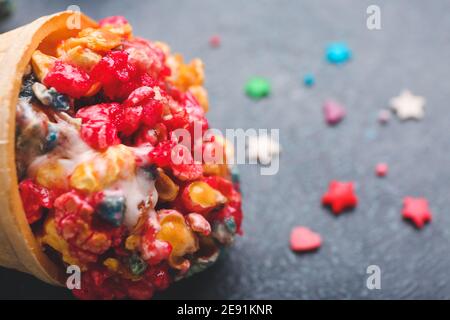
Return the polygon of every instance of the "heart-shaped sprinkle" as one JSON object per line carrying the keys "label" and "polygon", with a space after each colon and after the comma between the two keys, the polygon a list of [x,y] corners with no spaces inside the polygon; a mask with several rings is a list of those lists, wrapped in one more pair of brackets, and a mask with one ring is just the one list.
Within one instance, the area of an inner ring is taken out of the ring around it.
{"label": "heart-shaped sprinkle", "polygon": [[322,243],[322,239],[320,235],[305,227],[299,226],[301,227],[296,227],[291,231],[290,244],[292,250],[298,252],[303,252],[315,250],[320,247]]}

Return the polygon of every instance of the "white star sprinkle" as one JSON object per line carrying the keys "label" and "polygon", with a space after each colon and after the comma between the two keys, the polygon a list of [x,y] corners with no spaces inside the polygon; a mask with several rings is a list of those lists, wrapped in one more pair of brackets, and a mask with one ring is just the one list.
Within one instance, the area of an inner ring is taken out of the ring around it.
{"label": "white star sprinkle", "polygon": [[396,113],[398,117],[402,120],[415,119],[419,120],[423,118],[424,114],[424,108],[426,101],[424,97],[420,96],[416,96],[412,94],[409,90],[403,90],[400,95],[391,99],[390,102],[391,107]]}

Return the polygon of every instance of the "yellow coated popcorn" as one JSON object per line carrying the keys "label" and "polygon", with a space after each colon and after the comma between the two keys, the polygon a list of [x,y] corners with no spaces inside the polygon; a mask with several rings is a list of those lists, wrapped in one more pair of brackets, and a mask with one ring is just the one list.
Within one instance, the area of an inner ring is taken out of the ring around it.
{"label": "yellow coated popcorn", "polygon": [[103,261],[103,265],[109,269],[112,272],[119,274],[122,278],[134,281],[138,281],[138,280],[142,279],[142,275],[136,275],[131,272],[130,271],[126,266],[118,260],[114,258],[108,258]]}
{"label": "yellow coated popcorn", "polygon": [[125,145],[117,145],[108,148],[105,152],[98,155],[91,160],[80,164],[76,167],[70,178],[70,185],[75,189],[91,193],[99,191],[109,186],[121,178],[126,179],[134,175],[135,167],[135,161],[134,154]]}
{"label": "yellow coated popcorn", "polygon": [[[82,248],[87,248],[90,250],[89,251],[98,253],[100,252],[104,252],[105,248],[110,246],[110,240],[106,234],[101,232],[95,232],[92,234],[90,229],[89,231],[89,239],[85,241],[80,241],[79,246]],[[84,240],[82,237],[79,238]]]}
{"label": "yellow coated popcorn", "polygon": [[62,57],[71,49],[79,46],[84,47],[85,47],[85,45],[80,39],[73,37],[63,41],[58,45],[56,49],[57,55],[58,57]]}
{"label": "yellow coated popcorn", "polygon": [[182,55],[178,54],[174,54],[176,55],[169,56],[166,63],[170,66],[172,74],[169,81],[179,89],[185,92],[192,86],[202,86],[204,82],[204,67],[203,62],[199,59],[193,59],[189,64],[185,64]]}
{"label": "yellow coated popcorn", "polygon": [[225,163],[227,163],[227,160],[232,159],[234,156],[234,151],[233,144],[228,141],[228,140],[221,135],[215,135],[215,141],[218,145],[222,147],[224,151],[223,153],[225,158]]}
{"label": "yellow coated popcorn", "polygon": [[55,224],[54,218],[50,215],[46,220],[44,224],[44,235],[38,238],[41,244],[45,244],[49,246],[55,250],[61,253],[64,262],[70,265],[78,265],[82,271],[86,270],[86,266],[83,264],[76,258],[71,255],[69,249],[69,245],[58,233]]}
{"label": "yellow coated popcorn", "polygon": [[123,38],[129,38],[132,34],[132,30],[133,32],[132,26],[128,23],[124,24],[102,24],[101,28],[106,30]]}
{"label": "yellow coated popcorn", "polygon": [[192,93],[199,103],[205,112],[208,112],[209,108],[208,94],[206,90],[203,86],[199,85],[195,85],[197,86],[193,86],[189,87],[189,91]]}
{"label": "yellow coated popcorn", "polygon": [[121,37],[118,35],[111,32],[106,29],[100,28],[86,28],[79,33],[77,37],[70,38],[64,41],[58,46],[57,50],[58,56],[63,56],[65,52],[68,52],[69,50],[78,46],[88,48],[98,53],[105,53],[109,51],[114,48],[118,47],[121,43]]}
{"label": "yellow coated popcorn", "polygon": [[128,250],[132,251],[136,250],[139,246],[140,242],[140,237],[136,235],[131,235],[126,239],[125,244],[125,248]]}
{"label": "yellow coated popcorn", "polygon": [[89,48],[85,48],[81,46],[77,46],[70,49],[64,53],[62,57],[63,61],[73,64],[81,68],[87,72],[90,72],[95,65],[101,60],[102,56],[96,53]]}
{"label": "yellow coated popcorn", "polygon": [[227,164],[205,164],[207,163],[203,164],[203,171],[204,175],[208,176],[212,176],[214,175],[224,177],[228,177],[230,173],[229,168]]}
{"label": "yellow coated popcorn", "polygon": [[76,167],[70,178],[70,186],[78,190],[89,192],[93,192],[100,191],[102,187],[97,177],[95,171],[93,162],[87,162],[81,164]]}
{"label": "yellow coated popcorn", "polygon": [[194,233],[186,223],[184,217],[178,211],[172,210],[165,212],[163,209],[160,222],[161,228],[156,237],[160,240],[165,241],[170,243],[172,247],[172,251],[169,259],[169,263],[173,268],[180,269],[186,264],[184,256],[187,254],[193,253],[198,250],[198,240]]}
{"label": "yellow coated popcorn", "polygon": [[107,267],[110,271],[114,272],[118,272],[120,267],[120,263],[117,259],[111,258],[107,258],[103,263],[103,265]]}
{"label": "yellow coated popcorn", "polygon": [[133,152],[129,148],[125,146],[120,144],[121,145],[112,146],[107,149],[102,156],[106,161],[106,175],[103,179],[104,183],[108,185],[108,180],[111,180],[110,184],[118,178],[122,178],[126,179],[133,175],[135,171],[135,157]]}
{"label": "yellow coated popcorn", "polygon": [[208,184],[201,181],[197,181],[190,184],[189,189],[189,196],[191,200],[194,204],[199,205],[204,208],[211,208],[226,202],[226,198],[217,190],[213,188]]}
{"label": "yellow coated popcorn", "polygon": [[86,28],[81,31],[78,36],[85,44],[89,49],[96,51],[105,52],[115,48],[121,44],[121,37],[111,32],[106,29],[101,28],[97,29],[91,28]]}
{"label": "yellow coated popcorn", "polygon": [[45,77],[54,64],[57,59],[54,57],[45,54],[38,50],[36,50],[33,54],[31,60],[33,71],[41,83]]}
{"label": "yellow coated popcorn", "polygon": [[64,167],[56,160],[50,160],[45,162],[37,168],[36,177],[36,181],[41,185],[49,189],[67,189],[67,173]]}
{"label": "yellow coated popcorn", "polygon": [[162,169],[158,169],[158,177],[155,183],[155,186],[157,190],[158,194],[158,198],[159,200],[167,202],[175,200],[178,194],[179,190],[179,186],[174,183],[170,177],[166,175]]}
{"label": "yellow coated popcorn", "polygon": [[103,261],[103,265],[106,267],[112,272],[119,274],[122,278],[127,279],[134,281],[138,281],[143,277],[141,276],[132,274],[128,268],[122,263],[118,260],[114,258],[108,258]]}
{"label": "yellow coated popcorn", "polygon": [[171,51],[170,47],[167,43],[160,41],[155,41],[154,44],[157,47],[162,50],[165,55],[165,56],[169,56]]}
{"label": "yellow coated popcorn", "polygon": [[205,174],[209,175],[216,174],[222,176],[227,176],[228,170],[228,164],[234,157],[234,149],[231,143],[224,138],[223,136],[219,135],[214,135],[214,141],[207,143],[203,152]]}

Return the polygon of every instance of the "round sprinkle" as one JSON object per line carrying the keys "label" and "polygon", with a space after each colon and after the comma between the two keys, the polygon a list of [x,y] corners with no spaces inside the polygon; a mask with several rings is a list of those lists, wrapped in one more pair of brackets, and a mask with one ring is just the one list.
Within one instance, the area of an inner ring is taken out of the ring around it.
{"label": "round sprinkle", "polygon": [[53,150],[57,145],[58,139],[59,134],[58,127],[49,123],[48,126],[48,133],[45,140],[44,148],[45,152],[49,152]]}
{"label": "round sprinkle", "polygon": [[253,99],[260,99],[266,97],[270,94],[271,89],[270,84],[265,78],[257,77],[252,77],[247,83],[245,87],[245,91],[248,96]]}
{"label": "round sprinkle", "polygon": [[306,74],[303,79],[303,82],[306,87],[312,87],[315,83],[315,79],[314,75],[310,74]]}
{"label": "round sprinkle", "polygon": [[378,116],[378,120],[380,124],[387,124],[390,119],[391,115],[389,110],[388,110],[385,109],[380,111]]}
{"label": "round sprinkle", "polygon": [[376,165],[375,171],[377,176],[380,177],[385,177],[387,175],[389,168],[387,164],[385,163],[380,163]]}
{"label": "round sprinkle", "polygon": [[376,129],[372,128],[369,128],[365,130],[365,136],[366,140],[371,141],[373,141],[377,139],[378,135],[378,133]]}
{"label": "round sprinkle", "polygon": [[216,48],[220,47],[221,43],[221,39],[219,35],[214,35],[209,39],[209,43],[210,47],[215,48]]}
{"label": "round sprinkle", "polygon": [[327,46],[326,51],[326,58],[330,63],[337,64],[341,64],[347,62],[350,58],[351,60],[352,53],[348,46],[344,43],[332,43]]}

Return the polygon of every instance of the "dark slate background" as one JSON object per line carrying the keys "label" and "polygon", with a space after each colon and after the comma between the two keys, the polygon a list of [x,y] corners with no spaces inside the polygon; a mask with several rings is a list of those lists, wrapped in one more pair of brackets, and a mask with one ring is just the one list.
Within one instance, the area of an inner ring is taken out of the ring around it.
{"label": "dark slate background", "polygon": [[[136,34],[165,41],[188,58],[201,57],[206,64],[207,80],[212,109],[208,117],[216,128],[279,128],[283,150],[279,174],[268,177],[260,176],[258,166],[241,166],[244,195],[245,233],[214,267],[202,274],[177,284],[159,298],[214,299],[421,298],[450,298],[450,217],[448,210],[450,203],[449,75],[450,71],[449,12],[450,4],[447,0],[415,1],[350,0],[346,1],[274,1],[266,0],[238,1],[165,0],[151,1],[27,1],[16,1],[16,12],[10,19],[0,23],[0,31],[11,29],[45,14],[63,10],[70,4],[77,3],[85,13],[95,18],[118,14],[126,16],[133,24]],[[405,87],[427,98],[426,116],[423,121],[401,123],[395,118],[384,128],[377,123],[378,111]],[[0,273],[0,298],[71,298],[65,290],[49,286],[23,274],[2,269]],[[320,206],[320,198],[331,179],[355,180],[361,203],[356,210],[336,217]],[[402,198],[407,195],[428,197],[435,220],[420,232],[400,218]],[[288,245],[289,232],[294,225],[305,225],[321,233],[324,239],[323,247],[316,253],[299,255],[291,252]],[[345,40],[354,51],[354,61],[342,67],[328,65],[322,56],[327,42]],[[273,95],[264,101],[254,102],[245,97],[242,89],[246,80],[253,75],[261,75],[271,79]],[[327,97],[336,99],[348,107],[348,117],[336,128],[327,128],[322,119],[321,104]],[[373,263],[381,267],[383,289],[371,291],[366,288],[366,268]],[[382,30],[370,32],[366,27],[366,9],[372,3],[381,7]],[[390,175],[384,180],[374,177],[374,165],[384,160],[390,164]],[[312,90],[302,87],[301,78],[306,71],[316,74],[317,84]],[[207,41],[212,34],[219,34],[224,42],[220,49],[210,49]]]}

